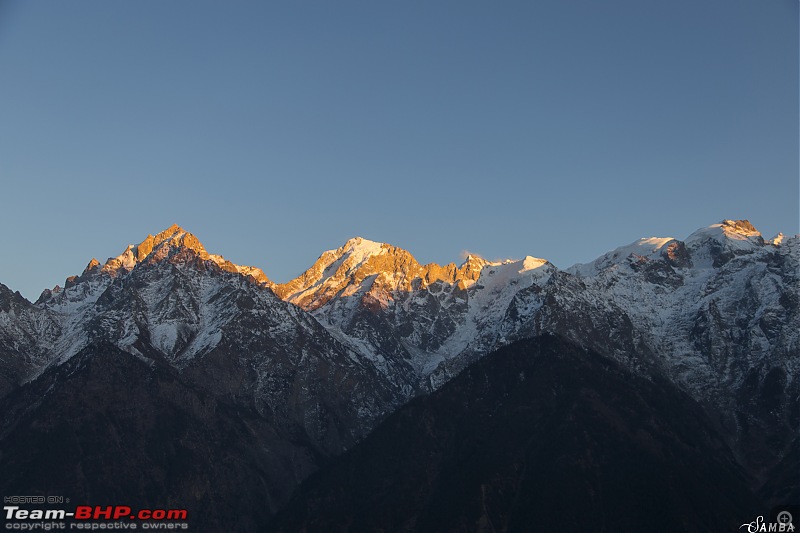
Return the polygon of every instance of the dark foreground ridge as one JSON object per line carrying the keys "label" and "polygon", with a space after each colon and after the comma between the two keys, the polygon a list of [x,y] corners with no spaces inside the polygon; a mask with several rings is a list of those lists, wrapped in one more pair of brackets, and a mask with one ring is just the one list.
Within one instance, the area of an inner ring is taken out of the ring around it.
{"label": "dark foreground ridge", "polygon": [[366,439],[306,481],[269,528],[275,531],[630,531],[732,531],[764,510],[727,447],[697,403],[665,381],[650,381],[634,375],[608,359],[551,335],[510,345],[482,359],[432,395],[415,400],[391,416]]}
{"label": "dark foreground ridge", "polygon": [[[255,530],[264,524],[287,478],[292,476],[291,465],[280,460],[292,454],[314,453],[311,443],[296,436],[293,442],[274,425],[256,412],[193,387],[166,364],[149,364],[110,345],[90,346],[67,363],[12,394],[1,402],[5,420],[0,441],[0,486],[4,495],[29,494],[33,488],[43,494],[63,494],[78,504],[131,506],[135,508],[187,508],[192,531]],[[264,453],[264,446],[278,447],[272,454]]]}

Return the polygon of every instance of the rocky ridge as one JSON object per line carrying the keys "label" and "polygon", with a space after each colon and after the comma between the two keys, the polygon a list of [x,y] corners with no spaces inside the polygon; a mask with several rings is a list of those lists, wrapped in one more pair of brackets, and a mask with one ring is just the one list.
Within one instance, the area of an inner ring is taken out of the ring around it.
{"label": "rocky ridge", "polygon": [[797,460],[799,422],[800,294],[798,236],[765,240],[748,221],[725,221],[697,231],[685,239],[647,238],[609,252],[590,263],[561,270],[545,260],[529,257],[518,261],[490,262],[471,255],[462,265],[420,265],[408,251],[357,237],[322,255],[311,268],[290,283],[274,284],[257,268],[239,266],[208,252],[192,234],[175,225],[101,264],[93,259],[81,275],[69,278],[63,287],[47,291],[33,304],[0,285],[0,396],[6,396],[25,383],[57,370],[79,354],[97,354],[97,346],[110,346],[149,366],[156,360],[179,373],[193,387],[253,410],[285,435],[303,435],[300,455],[293,480],[274,496],[277,502],[324,457],[350,447],[386,415],[413,396],[435,390],[485,354],[518,340],[553,334],[608,357],[645,379],[666,378],[702,405],[759,489],[775,498],[797,487],[771,485],[776,469]]}
{"label": "rocky ridge", "polygon": [[605,254],[591,263],[560,270],[544,260],[532,258],[501,263],[484,262],[467,281],[453,277],[431,278],[406,252],[384,244],[354,240],[338,250],[324,253],[308,273],[278,289],[279,294],[310,312],[337,337],[391,376],[401,369],[415,372],[417,392],[433,391],[483,355],[516,340],[552,333],[611,357],[644,376],[665,375],[704,406],[729,440],[739,459],[766,482],[772,468],[798,446],[800,384],[799,237],[766,239],[747,221],[725,221],[697,231],[683,241],[673,238],[645,238]]}
{"label": "rocky ridge", "polygon": [[[329,457],[355,444],[385,415],[406,399],[402,392],[369,362],[330,335],[311,315],[275,296],[261,270],[236,266],[220,257],[208,253],[192,234],[175,225],[101,265],[94,259],[80,276],[69,279],[64,288],[44,293],[34,305],[0,286],[0,357],[4,389],[4,417],[0,431],[0,463],[6,476],[5,493],[23,493],[37,459],[18,447],[23,442],[55,443],[37,433],[52,420],[93,417],[118,429],[116,435],[88,431],[62,437],[75,443],[67,464],[93,460],[106,461],[100,441],[107,438],[133,443],[137,439],[124,439],[128,427],[152,427],[148,419],[154,416],[179,433],[173,437],[181,439],[180,427],[192,432],[185,442],[186,451],[201,463],[213,461],[217,445],[197,439],[204,423],[217,424],[207,431],[222,436],[231,423],[247,436],[247,427],[262,437],[251,453],[259,464],[270,465],[256,482],[268,487],[268,515],[286,500],[294,486]],[[76,494],[95,494],[110,483],[142,488],[139,468],[128,468],[115,479],[81,476],[68,488]],[[161,383],[175,394],[151,402],[164,407],[163,413],[140,410],[143,381]],[[188,505],[201,506],[207,499],[235,497],[235,491],[221,495],[209,484],[207,493],[186,495]],[[167,477],[171,467],[165,456],[148,457],[149,475]],[[214,410],[223,408],[243,418],[229,422],[200,406],[209,402]],[[89,391],[114,395],[114,401],[99,405]],[[109,366],[128,369],[105,373],[119,377],[94,383]],[[145,492],[131,493],[132,500],[147,501]],[[95,450],[98,455],[81,458],[81,450]],[[59,414],[60,405],[68,405],[71,411]],[[129,380],[120,377],[127,373],[138,378]],[[54,403],[46,398],[62,398]]]}

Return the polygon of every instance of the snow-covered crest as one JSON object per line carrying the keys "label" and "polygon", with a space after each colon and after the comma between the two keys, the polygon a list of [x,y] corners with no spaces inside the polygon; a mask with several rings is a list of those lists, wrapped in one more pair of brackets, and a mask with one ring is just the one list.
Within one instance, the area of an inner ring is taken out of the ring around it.
{"label": "snow-covered crest", "polygon": [[[491,263],[476,256],[469,256],[459,267],[452,263],[443,266],[433,263],[422,266],[407,250],[387,244],[356,237],[347,241],[342,247],[324,252],[310,269],[292,281],[275,287],[275,292],[283,298],[294,303],[307,310],[317,309],[338,295],[349,297],[376,289],[372,292],[376,300],[386,301],[395,292],[410,292],[421,286],[427,286],[438,281],[457,284],[464,288],[475,282],[484,266]],[[383,291],[379,297],[376,291]]]}
{"label": "snow-covered crest", "polygon": [[[171,357],[181,353],[184,358],[212,349],[221,338],[219,330],[234,317],[221,295],[249,284],[265,288],[272,285],[260,269],[232,264],[219,255],[210,254],[194,235],[176,224],[155,235],[149,235],[138,245],[128,245],[122,254],[108,259],[102,266],[95,258],[91,260],[82,274],[68,278],[65,287],[44,292],[35,305],[56,325],[60,334],[45,342],[49,347],[45,366],[66,361],[99,336],[110,336],[112,342],[128,352],[139,353],[136,345],[144,339],[156,349]],[[269,291],[264,297],[275,299]]]}
{"label": "snow-covered crest", "polygon": [[[210,354],[265,353],[278,348],[288,354],[281,370],[301,371],[314,360],[305,347],[314,344],[316,355],[329,353],[356,367],[399,393],[392,401],[441,385],[472,361],[508,342],[552,332],[602,352],[638,372],[663,372],[702,404],[733,413],[742,397],[757,402],[761,387],[783,386],[774,396],[782,401],[796,393],[800,366],[800,315],[798,308],[800,248],[798,236],[767,241],[747,221],[725,221],[695,232],[683,241],[672,238],[645,238],[602,255],[593,262],[561,271],[543,259],[493,262],[470,256],[460,265],[420,265],[407,250],[358,237],[322,254],[315,264],[295,281],[271,289],[259,269],[234,265],[218,255],[209,254],[195,237],[177,225],[148,238],[101,265],[95,259],[63,289],[42,297],[36,304],[0,306],[0,345],[28,350],[35,338],[33,365],[58,364],[99,338],[142,357],[155,352],[181,370]],[[265,373],[259,387],[277,387],[277,381]],[[270,397],[276,409],[281,408],[278,397]]]}

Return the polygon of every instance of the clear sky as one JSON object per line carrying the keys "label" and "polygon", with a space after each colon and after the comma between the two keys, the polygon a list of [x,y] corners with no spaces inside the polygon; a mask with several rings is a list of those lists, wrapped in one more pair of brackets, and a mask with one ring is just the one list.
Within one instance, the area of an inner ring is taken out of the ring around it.
{"label": "clear sky", "polygon": [[318,255],[356,235],[405,247],[422,262],[459,262],[465,249],[491,259],[535,255],[564,268],[645,236],[685,237],[695,229],[729,218],[747,218],[767,236],[798,233],[798,0],[688,0],[360,1],[0,1],[0,282],[30,298],[81,271],[93,256],[102,261],[176,222],[195,234],[210,250],[236,263],[260,266],[274,281],[287,281],[311,265]]}

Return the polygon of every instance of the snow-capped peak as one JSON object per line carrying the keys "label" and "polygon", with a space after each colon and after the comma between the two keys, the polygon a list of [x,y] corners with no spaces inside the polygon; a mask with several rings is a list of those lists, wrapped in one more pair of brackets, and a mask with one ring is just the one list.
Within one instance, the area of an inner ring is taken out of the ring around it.
{"label": "snow-capped peak", "polygon": [[523,260],[507,260],[500,262],[488,262],[481,271],[478,283],[486,284],[489,279],[493,285],[507,285],[510,281],[526,273],[540,268],[550,263],[546,260],[530,256],[526,256]]}
{"label": "snow-capped peak", "polygon": [[699,266],[702,265],[718,267],[736,256],[755,252],[765,246],[765,242],[760,232],[746,220],[723,220],[722,222],[696,231],[686,239],[686,247],[696,259],[695,263]]}
{"label": "snow-capped peak", "polygon": [[381,258],[402,255],[411,255],[405,251],[387,244],[373,241],[359,237],[350,238],[341,248],[325,251],[311,267],[300,276],[286,283],[274,286],[274,291],[281,297],[303,307],[320,306],[336,293],[352,282],[357,283],[383,267]]}
{"label": "snow-capped peak", "polygon": [[85,269],[84,270],[83,274],[85,274],[92,271],[101,266],[100,262],[95,258],[92,258]]}
{"label": "snow-capped peak", "polygon": [[167,229],[154,236],[149,234],[142,242],[137,245],[130,244],[123,253],[116,257],[109,258],[103,267],[102,271],[114,277],[122,271],[130,271],[140,262],[153,255],[155,260],[160,260],[171,254],[173,250],[188,249],[193,251],[203,259],[211,258],[201,243],[196,237],[176,224],[174,224]]}
{"label": "snow-capped peak", "polygon": [[474,284],[485,267],[502,263],[488,261],[476,255],[468,255],[460,267],[453,264],[441,265],[434,263],[422,265],[406,250],[388,244],[357,237],[347,241],[342,247],[323,253],[314,265],[297,278],[285,284],[276,286],[274,290],[279,296],[308,310],[314,310],[324,305],[338,295],[353,295],[361,289],[388,294],[397,291],[407,293],[440,281],[465,289]]}
{"label": "snow-capped peak", "polygon": [[779,232],[776,236],[768,241],[767,242],[775,246],[779,246],[783,241],[785,237],[783,233]]}
{"label": "snow-capped peak", "polygon": [[359,237],[354,237],[346,242],[341,249],[329,251],[332,253],[341,257],[345,255],[354,262],[359,264],[370,257],[376,255],[386,254],[390,246],[384,243],[373,241]]}
{"label": "snow-capped peak", "polygon": [[[688,267],[694,261],[697,266],[706,265],[718,266],[728,258],[743,253],[748,253],[766,244],[760,233],[748,220],[727,220],[695,231],[683,242],[671,237],[656,237],[642,238],[628,245],[620,247],[603,255],[589,263],[573,265],[565,271],[576,275],[591,277],[615,265],[623,263],[632,257],[638,261],[642,259],[653,260],[663,259],[675,267]],[[775,245],[779,244],[782,240],[776,236]]]}
{"label": "snow-capped peak", "polygon": [[748,247],[752,244],[763,244],[763,239],[761,233],[747,220],[726,220],[698,230],[691,234],[686,240],[686,245],[691,245],[697,242],[711,240],[715,240],[719,242],[729,242],[738,247]]}
{"label": "snow-capped peak", "polygon": [[492,264],[492,262],[481,257],[477,255],[472,254],[468,254],[458,268],[461,269],[468,268],[479,269],[488,264]]}
{"label": "snow-capped peak", "polygon": [[631,256],[642,257],[649,259],[659,259],[670,244],[678,241],[671,237],[650,237],[648,238],[642,238],[627,245],[619,247],[614,250],[603,255],[590,263],[580,264],[576,264],[566,270],[569,272],[581,276],[592,276],[614,265],[624,261]]}
{"label": "snow-capped peak", "polygon": [[[199,240],[192,234],[176,224],[174,224],[165,230],[155,235],[148,235],[140,244],[129,244],[120,255],[110,258],[103,264],[93,257],[80,276],[70,276],[65,283],[65,287],[69,288],[91,280],[106,279],[90,291],[97,297],[97,289],[109,280],[129,273],[138,265],[145,262],[156,263],[165,260],[175,261],[182,263],[188,260],[213,261],[221,270],[238,273],[259,283],[271,286],[271,282],[259,268],[234,264],[219,255],[209,254]],[[57,286],[52,290],[45,290],[37,302],[42,303],[49,301],[54,295],[61,292],[61,288]],[[85,288],[81,292],[89,290]]]}
{"label": "snow-capped peak", "polygon": [[521,262],[521,267],[520,272],[524,272],[538,268],[548,263],[548,261],[544,259],[538,258],[531,256],[526,256]]}

